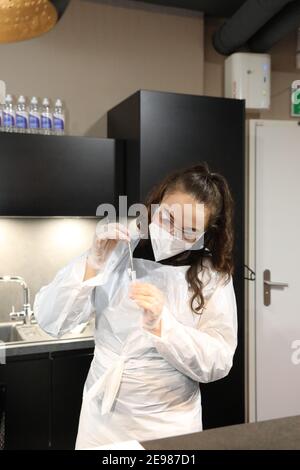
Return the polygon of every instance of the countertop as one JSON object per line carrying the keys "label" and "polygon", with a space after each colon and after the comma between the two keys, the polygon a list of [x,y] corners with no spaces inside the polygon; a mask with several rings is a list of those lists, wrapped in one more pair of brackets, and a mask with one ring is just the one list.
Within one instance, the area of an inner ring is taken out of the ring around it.
{"label": "countertop", "polygon": [[228,450],[232,449],[237,450],[253,450],[257,449],[262,450],[300,450],[300,416],[283,418],[255,423],[250,423],[224,427],[208,430],[200,432],[161,439],[141,442],[141,445],[147,450]]}
{"label": "countertop", "polygon": [[13,337],[13,341],[1,341],[0,348],[0,362],[2,357],[12,357],[36,354],[49,353],[64,351],[84,349],[94,349],[94,329],[95,327],[93,318],[90,322],[78,326],[74,329],[59,338],[52,337],[42,330],[37,323],[26,324],[6,322],[0,323],[0,327],[8,328],[12,327],[17,337]]}
{"label": "countertop", "polygon": [[93,337],[88,337],[84,338],[78,338],[68,339],[54,340],[37,342],[7,343],[0,346],[5,348],[5,353],[6,357],[22,356],[36,354],[49,353],[61,351],[77,350],[82,349],[93,349],[95,345]]}

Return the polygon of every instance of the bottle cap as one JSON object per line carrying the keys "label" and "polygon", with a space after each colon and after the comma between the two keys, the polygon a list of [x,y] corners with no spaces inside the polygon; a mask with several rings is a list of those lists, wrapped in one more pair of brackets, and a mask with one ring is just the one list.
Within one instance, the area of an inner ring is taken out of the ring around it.
{"label": "bottle cap", "polygon": [[13,101],[12,96],[11,94],[7,94],[5,100],[5,102],[9,103]]}
{"label": "bottle cap", "polygon": [[43,100],[42,104],[45,106],[49,106],[49,99],[45,97]]}
{"label": "bottle cap", "polygon": [[26,101],[24,96],[22,95],[20,95],[18,99],[18,103],[23,104],[25,104]]}
{"label": "bottle cap", "polygon": [[36,105],[34,104],[38,104],[38,100],[34,95],[31,100],[31,104]]}
{"label": "bottle cap", "polygon": [[55,106],[58,107],[62,107],[62,101],[58,98],[55,103]]}

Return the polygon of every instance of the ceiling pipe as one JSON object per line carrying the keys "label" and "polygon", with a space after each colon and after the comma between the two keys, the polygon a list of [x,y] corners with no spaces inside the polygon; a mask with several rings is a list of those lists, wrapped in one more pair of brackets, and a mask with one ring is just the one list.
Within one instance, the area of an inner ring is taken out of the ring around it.
{"label": "ceiling pipe", "polygon": [[236,12],[233,16],[224,23],[215,33],[213,37],[213,43],[216,50],[223,55],[228,55],[238,50],[247,43],[249,39],[257,33],[268,21],[288,4],[296,0],[247,0]]}
{"label": "ceiling pipe", "polygon": [[251,38],[248,44],[249,47],[252,52],[262,53],[267,51],[282,38],[299,27],[300,21],[300,1],[296,0],[286,6],[280,13],[275,16],[259,31]]}
{"label": "ceiling pipe", "polygon": [[58,20],[61,18],[64,13],[66,9],[69,4],[70,0],[51,0],[51,2],[54,6],[56,9],[58,16]]}

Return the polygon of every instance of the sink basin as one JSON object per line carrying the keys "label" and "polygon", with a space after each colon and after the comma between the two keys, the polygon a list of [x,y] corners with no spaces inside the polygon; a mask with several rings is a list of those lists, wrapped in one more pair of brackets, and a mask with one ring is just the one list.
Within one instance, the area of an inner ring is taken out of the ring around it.
{"label": "sink basin", "polygon": [[93,336],[93,328],[91,324],[86,325],[82,332],[79,333],[75,332],[71,332],[64,335],[58,338],[53,337],[49,335],[40,328],[38,324],[32,324],[30,325],[22,325],[18,327],[18,333],[20,337],[23,341],[30,342],[51,341],[59,339],[68,339],[83,338]]}
{"label": "sink basin", "polygon": [[94,321],[90,321],[87,325],[83,325],[79,328],[75,328],[73,332],[72,331],[58,338],[55,338],[49,335],[41,329],[37,323],[29,324],[24,324],[19,322],[13,323],[0,323],[0,341],[7,343],[20,342],[31,343],[60,340],[71,339],[83,339],[93,337],[94,327]]}
{"label": "sink basin", "polygon": [[19,326],[20,328],[20,324],[4,323],[0,323],[0,341],[8,343],[9,342],[15,342],[24,341],[19,333],[18,328]]}

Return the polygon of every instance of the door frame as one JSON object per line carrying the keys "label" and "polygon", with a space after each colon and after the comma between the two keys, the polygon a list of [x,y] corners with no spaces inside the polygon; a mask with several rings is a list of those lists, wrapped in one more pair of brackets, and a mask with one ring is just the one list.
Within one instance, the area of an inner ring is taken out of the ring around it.
{"label": "door frame", "polygon": [[[246,167],[247,176],[245,179],[246,183],[245,212],[245,263],[256,273],[256,148],[257,150],[256,131],[257,127],[272,125],[273,126],[298,126],[298,121],[286,120],[275,120],[249,119],[246,126],[247,132]],[[246,420],[250,422],[257,422],[256,383],[256,289],[256,281],[249,281],[245,279],[245,310],[246,314],[245,329],[245,378],[246,388],[245,392],[246,402]]]}

